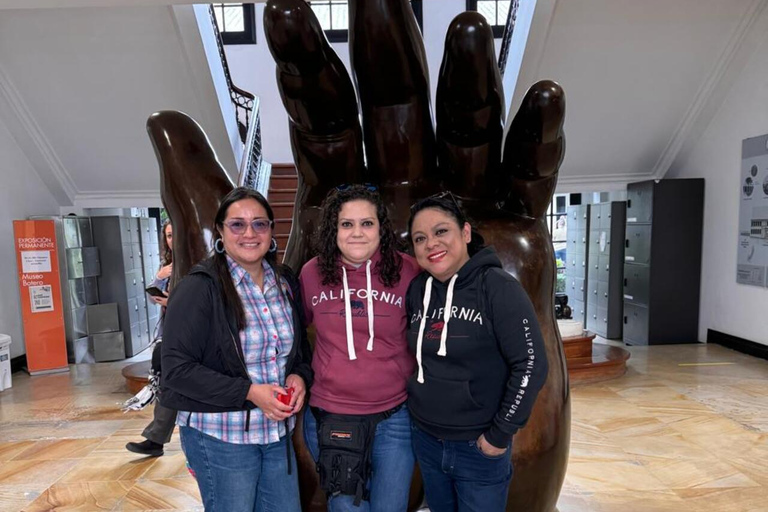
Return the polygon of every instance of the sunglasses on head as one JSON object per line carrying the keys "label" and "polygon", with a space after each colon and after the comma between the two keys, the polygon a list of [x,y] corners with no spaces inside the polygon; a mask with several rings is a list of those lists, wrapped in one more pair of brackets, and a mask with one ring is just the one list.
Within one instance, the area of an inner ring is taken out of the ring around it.
{"label": "sunglasses on head", "polygon": [[411,212],[412,212],[418,207],[426,201],[433,199],[449,199],[461,213],[462,209],[452,192],[448,191],[444,191],[427,197],[413,204],[410,208]]}
{"label": "sunglasses on head", "polygon": [[274,222],[267,219],[254,219],[249,222],[244,220],[237,219],[235,220],[224,222],[224,224],[234,235],[243,235],[247,230],[249,224],[255,233],[265,233],[273,226]]}
{"label": "sunglasses on head", "polygon": [[367,190],[371,192],[378,192],[378,187],[370,183],[365,183],[363,184],[342,184],[335,187],[335,190],[340,192],[347,190],[355,185],[364,187]]}

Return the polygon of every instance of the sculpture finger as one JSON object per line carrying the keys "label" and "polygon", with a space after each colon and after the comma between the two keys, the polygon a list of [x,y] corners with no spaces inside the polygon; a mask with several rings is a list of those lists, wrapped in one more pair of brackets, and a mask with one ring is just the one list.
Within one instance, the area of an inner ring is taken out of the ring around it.
{"label": "sculpture finger", "polygon": [[345,67],[328,42],[317,18],[309,5],[302,0],[270,0],[265,8],[264,23],[268,45],[277,65],[277,82],[282,100],[289,117],[290,135],[299,181],[293,227],[286,252],[286,262],[298,271],[303,263],[309,258],[309,237],[313,231],[319,207],[329,190],[340,184],[370,181],[366,176],[363,156],[362,137],[354,88]]}
{"label": "sculpture finger", "polygon": [[565,115],[565,97],[563,89],[556,82],[545,80],[533,85],[526,94],[507,134],[504,148],[503,167],[506,177],[505,189],[510,191],[504,203],[504,208],[519,214],[530,217],[540,217],[545,214],[555,188],[559,169],[564,157],[565,141],[563,126]]}
{"label": "sculpture finger", "polygon": [[468,198],[493,203],[499,199],[499,187],[504,108],[503,88],[495,53],[493,32],[485,18],[477,12],[468,11],[458,15],[451,23],[447,31],[444,53],[437,86],[436,107],[436,135],[438,160],[444,187]]}
{"label": "sculpture finger", "polygon": [[437,186],[434,132],[431,119],[427,62],[421,34],[408,0],[349,0],[350,26],[350,54],[363,116],[363,129],[368,167],[374,182],[380,184],[383,196],[390,206],[397,228],[403,229],[410,202]]}
{"label": "sculpture finger", "polygon": [[206,134],[197,122],[186,114],[176,111],[160,111],[151,115],[147,121],[146,127],[159,164],[161,178],[160,182],[161,198],[174,227],[173,257],[174,261],[171,286],[186,275],[192,266],[208,256],[213,241],[215,216],[223,197],[233,189],[234,185],[218,159]]}

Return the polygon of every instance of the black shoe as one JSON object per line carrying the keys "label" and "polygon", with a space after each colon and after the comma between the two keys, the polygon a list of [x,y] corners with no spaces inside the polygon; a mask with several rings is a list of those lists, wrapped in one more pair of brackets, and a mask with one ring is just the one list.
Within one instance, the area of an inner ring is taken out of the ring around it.
{"label": "black shoe", "polygon": [[149,440],[144,441],[139,443],[133,442],[126,443],[126,449],[131,452],[154,457],[162,456],[164,453],[162,444],[159,444]]}

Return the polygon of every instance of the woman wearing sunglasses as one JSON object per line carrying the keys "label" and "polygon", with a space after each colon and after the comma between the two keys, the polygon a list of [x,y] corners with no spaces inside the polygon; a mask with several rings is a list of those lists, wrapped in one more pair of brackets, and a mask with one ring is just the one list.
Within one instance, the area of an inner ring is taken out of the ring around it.
{"label": "woman wearing sunglasses", "polygon": [[191,471],[196,477],[206,511],[234,512],[260,510],[300,511],[296,466],[290,440],[296,413],[301,409],[312,378],[309,349],[303,324],[299,284],[289,269],[276,264],[277,245],[272,233],[274,216],[271,207],[262,195],[250,189],[236,188],[223,199],[215,218],[214,255],[194,268],[174,289],[168,303],[164,327],[162,404],[178,411],[181,442]]}
{"label": "woman wearing sunglasses", "polygon": [[449,192],[418,201],[412,208],[408,228],[417,261],[425,271],[415,279],[408,291],[407,302],[410,324],[408,332],[409,346],[416,356],[417,370],[408,383],[408,405],[413,421],[413,446],[424,481],[427,502],[433,512],[501,512],[505,510],[512,469],[510,456],[513,436],[526,422],[548,370],[543,341],[532,304],[519,282],[504,270],[494,249],[482,247],[482,238],[474,232],[458,204]]}
{"label": "woman wearing sunglasses", "polygon": [[419,270],[413,258],[398,251],[396,239],[387,211],[375,187],[368,185],[340,186],[326,198],[315,238],[317,256],[303,267],[300,278],[306,318],[316,329],[313,363],[315,379],[304,423],[305,442],[318,465],[321,486],[329,496],[330,512],[351,511],[402,512],[406,510],[414,462],[410,434],[410,420],[406,406],[406,382],[414,367],[413,357],[409,354],[405,335],[407,324],[405,297],[409,283]]}

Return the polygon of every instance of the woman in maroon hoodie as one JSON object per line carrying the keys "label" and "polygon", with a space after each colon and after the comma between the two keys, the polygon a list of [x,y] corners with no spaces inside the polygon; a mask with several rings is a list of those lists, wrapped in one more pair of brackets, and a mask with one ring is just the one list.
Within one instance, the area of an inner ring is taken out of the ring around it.
{"label": "woman in maroon hoodie", "polygon": [[313,361],[315,376],[304,424],[305,440],[318,465],[322,487],[328,495],[330,512],[348,511],[402,512],[406,510],[414,461],[410,438],[410,420],[406,406],[406,381],[413,371],[415,363],[407,348],[405,296],[411,279],[420,272],[413,258],[396,250],[397,242],[387,212],[374,186],[340,186],[325,199],[315,241],[318,255],[302,268],[300,280],[307,322],[315,325],[316,339]]}

